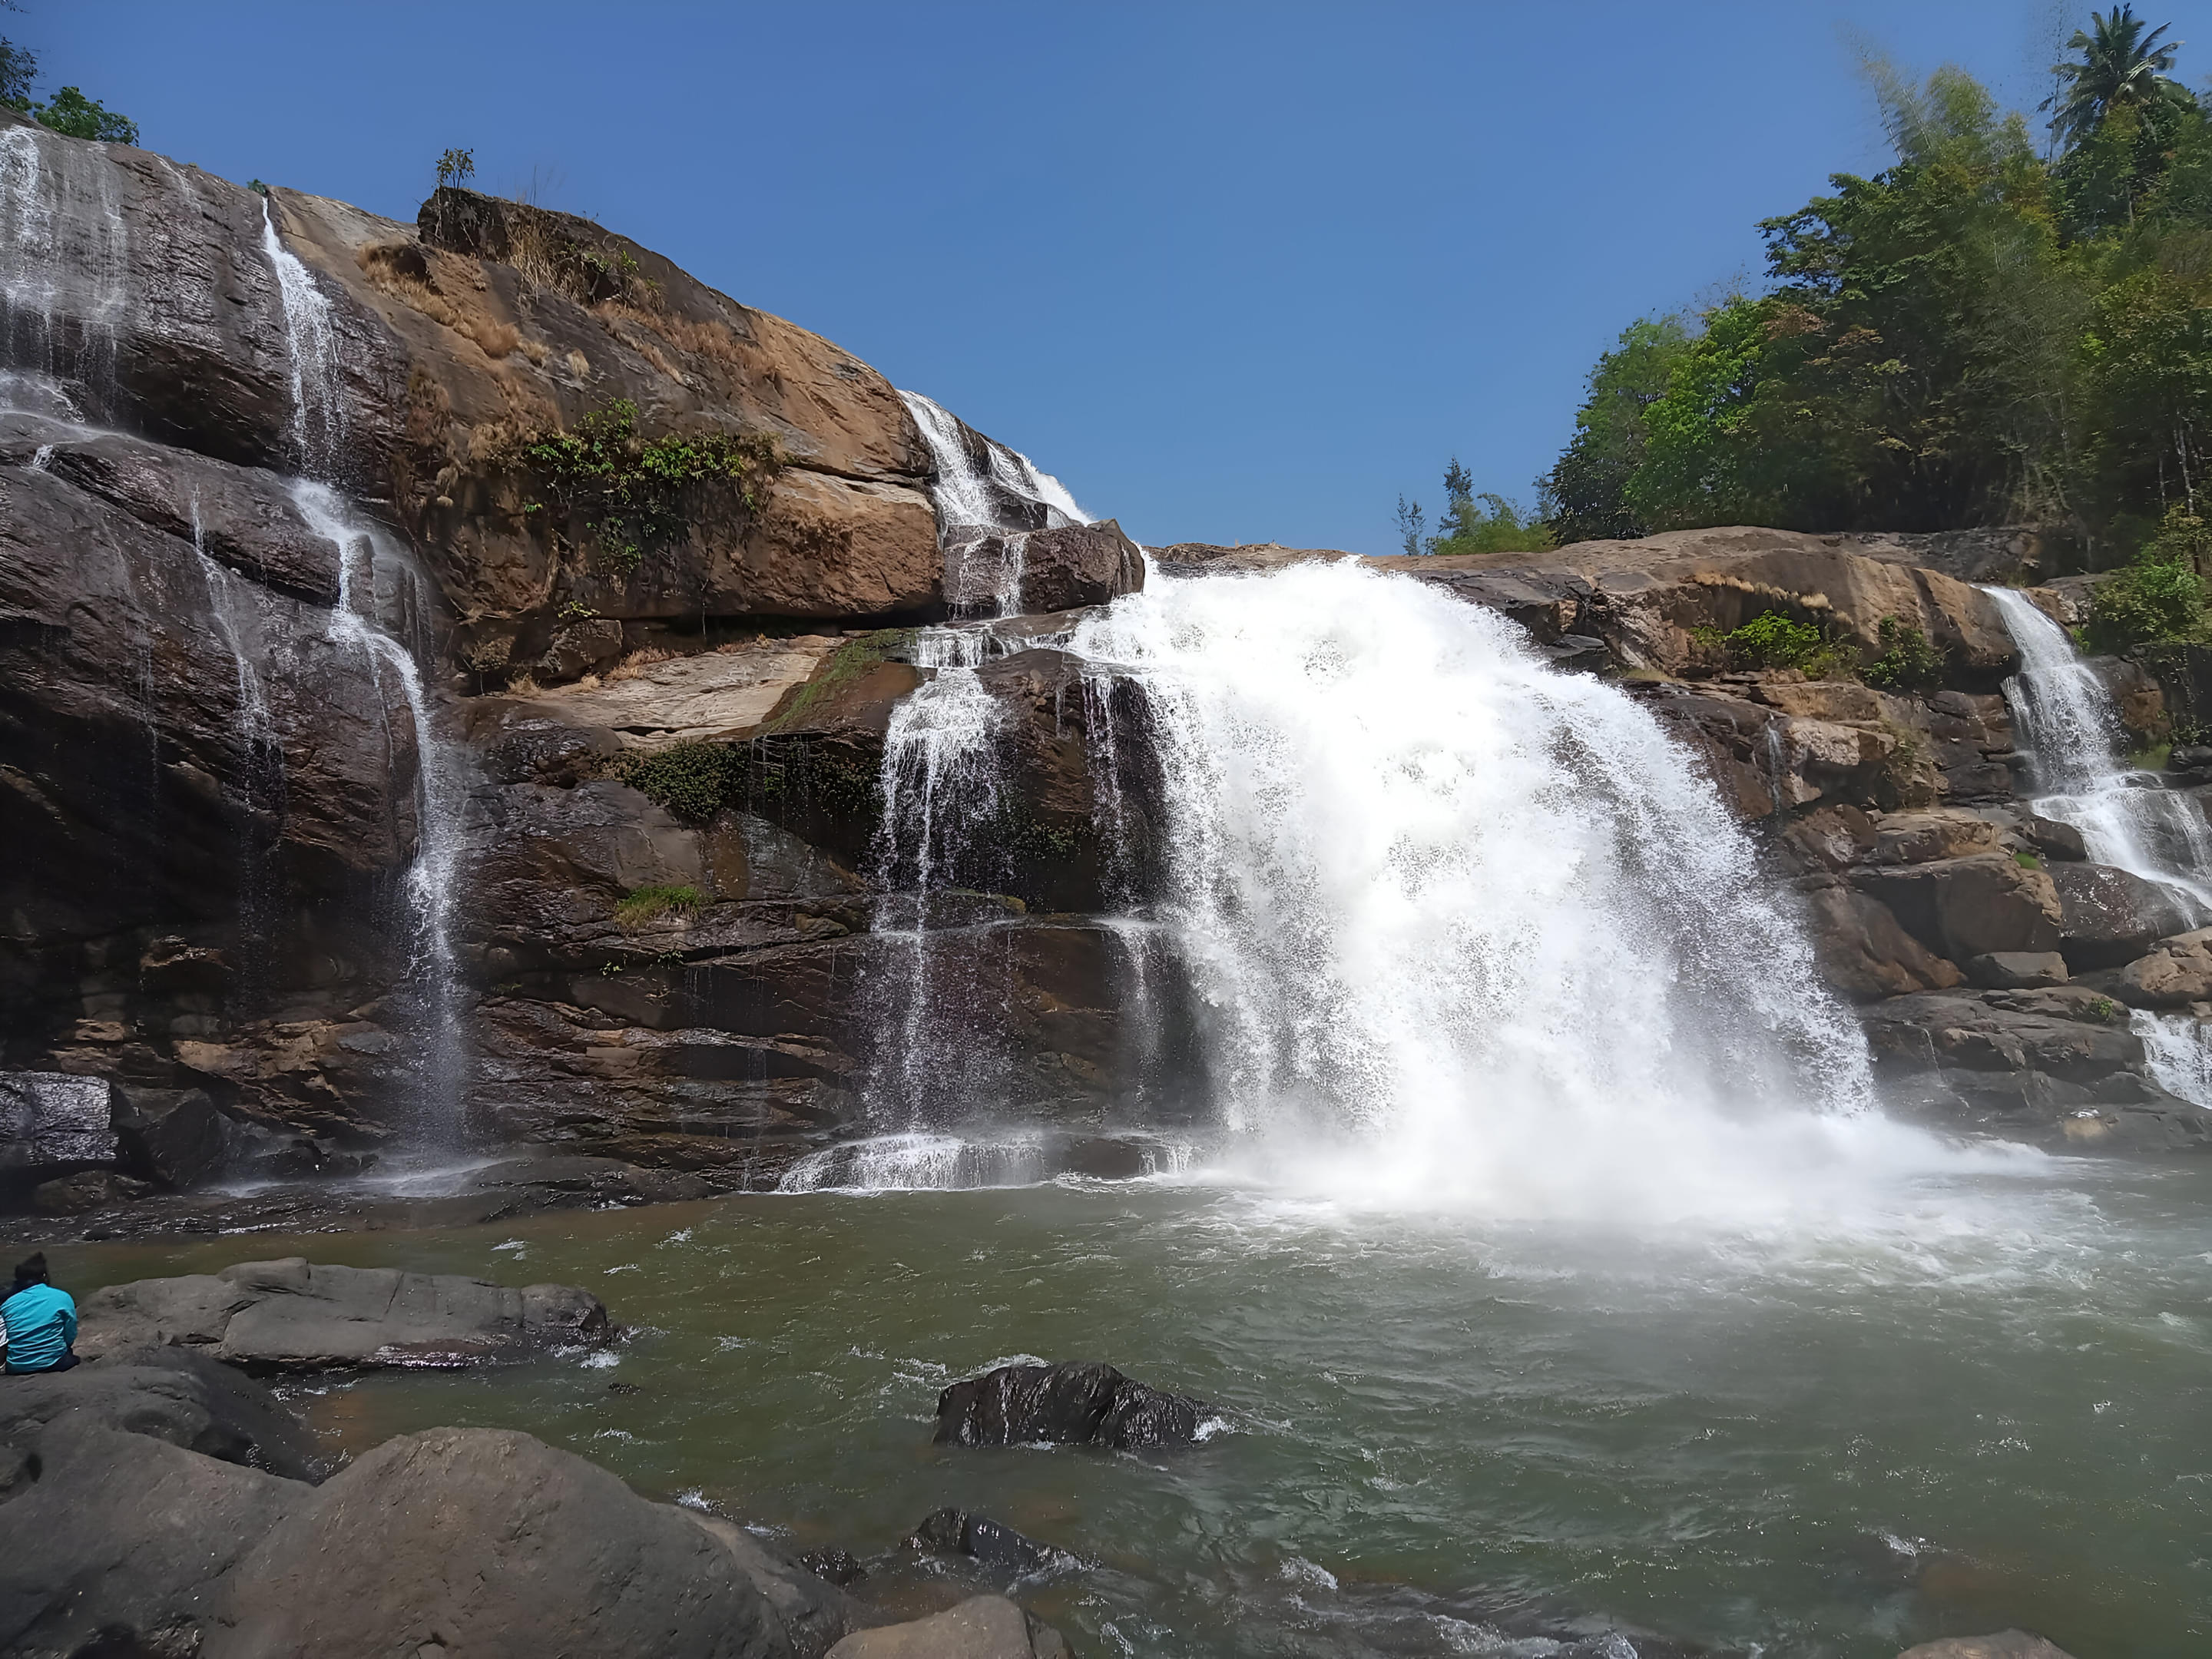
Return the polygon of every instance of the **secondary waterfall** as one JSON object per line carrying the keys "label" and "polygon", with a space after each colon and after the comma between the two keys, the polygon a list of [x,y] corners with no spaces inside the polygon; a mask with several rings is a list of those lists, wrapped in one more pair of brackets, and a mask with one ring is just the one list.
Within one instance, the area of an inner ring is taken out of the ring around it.
{"label": "secondary waterfall", "polygon": [[345,428],[337,335],[327,300],[304,264],[283,246],[265,198],[264,247],[277,277],[289,348],[294,409],[291,429],[306,476],[293,482],[293,498],[310,528],[336,548],[338,585],[326,637],[365,656],[380,694],[387,684],[396,688],[412,730],[416,760],[415,854],[407,873],[410,959],[406,977],[422,1043],[418,1070],[420,1127],[442,1139],[456,1133],[465,1062],[462,981],[452,931],[461,849],[459,823],[463,793],[458,751],[438,732],[417,661],[429,652],[427,627],[434,603],[410,559],[387,535],[360,517],[336,489],[312,475],[335,470]]}
{"label": "secondary waterfall", "polygon": [[[2031,803],[2037,813],[2079,829],[2090,857],[2168,888],[2198,926],[2212,917],[2212,831],[2198,803],[2165,790],[2155,775],[2127,769],[2118,761],[2126,737],[2111,695],[2092,665],[2080,659],[2064,629],[2018,589],[1984,587],[1996,605],[2022,656],[2021,672],[2003,685],[2019,737],[2032,752],[2039,794]],[[2153,1078],[2171,1094],[2212,1109],[2212,1043],[2204,1022],[2194,1017],[2136,1010],[2130,1018]]]}
{"label": "secondary waterfall", "polygon": [[1656,1180],[1707,1186],[1767,1161],[1753,1144],[1844,1123],[1871,1106],[1869,1068],[1856,1024],[1820,986],[1808,944],[1757,877],[1750,845],[1691,760],[1646,710],[1610,684],[1551,670],[1505,619],[1413,581],[1340,563],[1260,575],[1150,580],[1146,589],[1085,619],[1069,647],[1100,676],[1135,678],[1148,699],[1165,777],[1169,890],[1158,915],[1200,994],[1220,1125],[1266,1143],[1320,1147],[1331,1183],[1355,1164],[1372,1182],[1463,1198],[1505,1212],[1641,1201]]}
{"label": "secondary waterfall", "polygon": [[2171,889],[2196,917],[2212,917],[2212,828],[2191,804],[2162,789],[2155,775],[2130,769],[2119,763],[2126,737],[2111,696],[2092,665],[2079,658],[2066,631],[2018,589],[1984,587],[1997,606],[2021,655],[2021,671],[2003,686],[2017,732],[2032,753],[2037,793],[2032,803],[2038,813],[2080,830],[2090,857]]}
{"label": "secondary waterfall", "polygon": [[946,600],[954,617],[1012,616],[1020,613],[1027,540],[1035,531],[1091,522],[1058,479],[1040,471],[1028,458],[967,428],[939,404],[917,392],[900,392],[929,449],[936,475],[932,489],[945,564]]}

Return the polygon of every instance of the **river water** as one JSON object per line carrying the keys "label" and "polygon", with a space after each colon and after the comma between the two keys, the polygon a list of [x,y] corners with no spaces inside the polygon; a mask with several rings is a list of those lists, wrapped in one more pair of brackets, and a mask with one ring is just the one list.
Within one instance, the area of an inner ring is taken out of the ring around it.
{"label": "river water", "polygon": [[[975,1509],[1096,1565],[1016,1588],[1090,1655],[1547,1654],[1531,1632],[1617,1627],[1727,1652],[1887,1659],[1910,1639],[2017,1625],[2043,1631],[2082,1659],[2198,1655],[2212,1650],[2212,1170],[2025,1159],[2011,1169],[1905,1179],[1853,1217],[1735,1228],[1492,1223],[1368,1212],[1214,1177],[956,1192],[733,1198],[690,1206],[548,1216],[467,1230],[60,1248],[59,1278],[77,1286],[278,1255],[588,1285],[634,1334],[613,1352],[471,1372],[370,1376],[297,1395],[332,1443],[356,1451],[391,1434],[445,1423],[523,1428],[603,1463],[648,1494],[711,1504],[775,1528],[789,1548],[843,1546],[873,1565],[860,1592],[926,1607],[930,1586],[897,1541],[938,1505]],[[951,1378],[1016,1356],[1108,1358],[1143,1379],[1214,1401],[1227,1430],[1170,1456],[1041,1449],[943,1451],[929,1444],[934,1395]]]}

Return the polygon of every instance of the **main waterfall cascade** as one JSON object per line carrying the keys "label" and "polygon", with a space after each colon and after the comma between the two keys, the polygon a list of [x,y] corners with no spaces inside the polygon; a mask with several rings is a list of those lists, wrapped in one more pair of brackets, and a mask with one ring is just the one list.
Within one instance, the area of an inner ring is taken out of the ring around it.
{"label": "main waterfall cascade", "polygon": [[[2156,776],[2123,767],[2118,757],[2126,737],[2111,694],[2091,665],[2079,659],[2065,630],[2021,591],[1992,586],[1981,589],[1996,604],[2021,656],[2021,672],[2005,682],[2004,693],[2021,738],[2032,754],[2039,794],[2030,802],[2037,813],[2078,829],[2091,858],[2165,886],[2197,925],[2212,918],[2212,831],[2200,806],[2161,787]],[[2137,1009],[2130,1017],[2154,1079],[2170,1093],[2202,1107],[2212,1108],[2212,1032],[2195,1016]]]}

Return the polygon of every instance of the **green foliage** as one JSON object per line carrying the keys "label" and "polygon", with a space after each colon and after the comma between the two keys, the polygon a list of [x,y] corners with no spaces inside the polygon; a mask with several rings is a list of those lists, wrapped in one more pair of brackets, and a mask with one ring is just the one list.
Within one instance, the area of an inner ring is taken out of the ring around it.
{"label": "green foliage", "polygon": [[2026,120],[1955,68],[1914,82],[1877,64],[1871,74],[1895,162],[1874,176],[1833,175],[1827,192],[1764,223],[1767,283],[1688,317],[1634,324],[1593,368],[1573,438],[1544,483],[1550,527],[1563,540],[1746,521],[1808,530],[1934,530],[2023,521],[2066,531],[2091,549],[2133,546],[2177,502],[2194,514],[2211,471],[2203,447],[2212,427],[2212,117],[2164,76],[2172,52],[2124,6],[2077,38],[2059,112],[2066,146],[2053,160],[2038,155]]}
{"label": "green foliage", "polygon": [[552,433],[519,441],[509,458],[538,483],[546,499],[526,501],[524,510],[533,513],[550,502],[570,532],[589,541],[602,562],[621,574],[633,573],[647,554],[682,539],[703,515],[753,510],[756,477],[778,464],[773,441],[714,433],[645,439],[638,432],[636,404],[623,398],[581,418],[573,431]]}
{"label": "green foliage", "polygon": [[1881,653],[1862,670],[1862,678],[1870,685],[1890,690],[1924,690],[1940,684],[1944,659],[1917,624],[1910,619],[1893,616],[1881,618],[1876,628]]}
{"label": "green foliage", "polygon": [[2042,860],[2035,854],[2023,851],[2014,854],[2017,866],[2025,869],[2035,870],[2043,868]]}
{"label": "green foliage", "polygon": [[435,165],[437,187],[441,189],[463,184],[473,177],[475,173],[472,149],[450,148],[441,153]]}
{"label": "green foliage", "polygon": [[1400,497],[1395,516],[1403,550],[1407,555],[1459,555],[1546,550],[1557,544],[1552,531],[1541,518],[1497,493],[1474,491],[1473,475],[1454,456],[1443,477],[1447,502],[1436,535],[1424,536],[1425,514],[1419,505]]}
{"label": "green foliage", "polygon": [[846,642],[821,663],[806,682],[787,696],[761,728],[764,735],[787,732],[800,723],[811,711],[912,644],[916,631],[910,629],[879,629]]}
{"label": "green foliage", "polygon": [[2066,50],[2081,53],[2081,60],[2053,66],[2061,89],[2039,106],[2054,111],[2051,125],[2054,136],[2070,149],[2094,135],[2117,111],[2135,112],[2188,98],[2187,91],[2166,77],[2181,42],[2160,43],[2169,25],[2145,32],[2143,21],[2134,17],[2131,4],[2123,4],[2103,15],[2092,12],[2092,29],[2075,31]]}
{"label": "green foliage", "polygon": [[61,87],[48,101],[21,106],[34,119],[52,130],[71,137],[136,145],[140,131],[135,122],[86,97],[77,87]]}
{"label": "green foliage", "polygon": [[2154,542],[2146,546],[2135,564],[2102,581],[2091,594],[2088,617],[2082,629],[2084,641],[2092,650],[2112,653],[2140,644],[2201,638],[2204,631],[2207,595],[2205,583],[2191,562]]}
{"label": "green foliage", "polygon": [[696,887],[687,885],[647,885],[633,890],[617,904],[613,913],[618,924],[627,928],[643,926],[672,915],[688,916],[696,912],[704,903],[703,896]]}
{"label": "green foliage", "polygon": [[659,750],[623,756],[611,768],[615,776],[641,792],[678,819],[693,823],[708,822],[726,804],[741,798],[746,765],[740,752],[730,746],[705,741],[685,741]]}
{"label": "green foliage", "polygon": [[1769,610],[1725,635],[1707,629],[1701,636],[1721,646],[1732,666],[1756,669],[1803,668],[1831,649],[1828,639],[1820,628],[1794,620],[1784,613]]}
{"label": "green foliage", "polygon": [[27,109],[31,102],[32,87],[36,74],[37,60],[33,52],[0,36],[0,105],[20,111]]}
{"label": "green foliage", "polygon": [[1585,396],[1569,447],[1542,483],[1549,528],[1559,543],[1638,537],[1649,529],[1627,505],[1626,485],[1645,458],[1648,441],[1647,410],[1667,392],[1674,368],[1691,349],[1692,331],[1681,318],[1671,316],[1641,319],[1624,330],[1614,347],[1601,355],[1587,380]]}

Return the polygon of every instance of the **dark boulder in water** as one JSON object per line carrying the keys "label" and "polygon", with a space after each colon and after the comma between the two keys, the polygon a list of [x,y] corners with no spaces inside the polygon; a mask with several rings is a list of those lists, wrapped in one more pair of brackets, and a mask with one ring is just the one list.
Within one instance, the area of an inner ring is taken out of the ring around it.
{"label": "dark boulder in water", "polygon": [[1091,1444],[1128,1449],[1194,1443],[1207,1409],[1203,1402],[1152,1389],[1102,1362],[1066,1362],[1053,1364],[1011,1364],[951,1385],[939,1395],[935,1443],[973,1446],[1032,1443]]}
{"label": "dark boulder in water", "polygon": [[1050,1545],[1037,1542],[990,1518],[949,1507],[932,1512],[906,1540],[908,1547],[936,1554],[963,1556],[985,1565],[1022,1574],[1048,1572],[1082,1565],[1079,1558]]}

